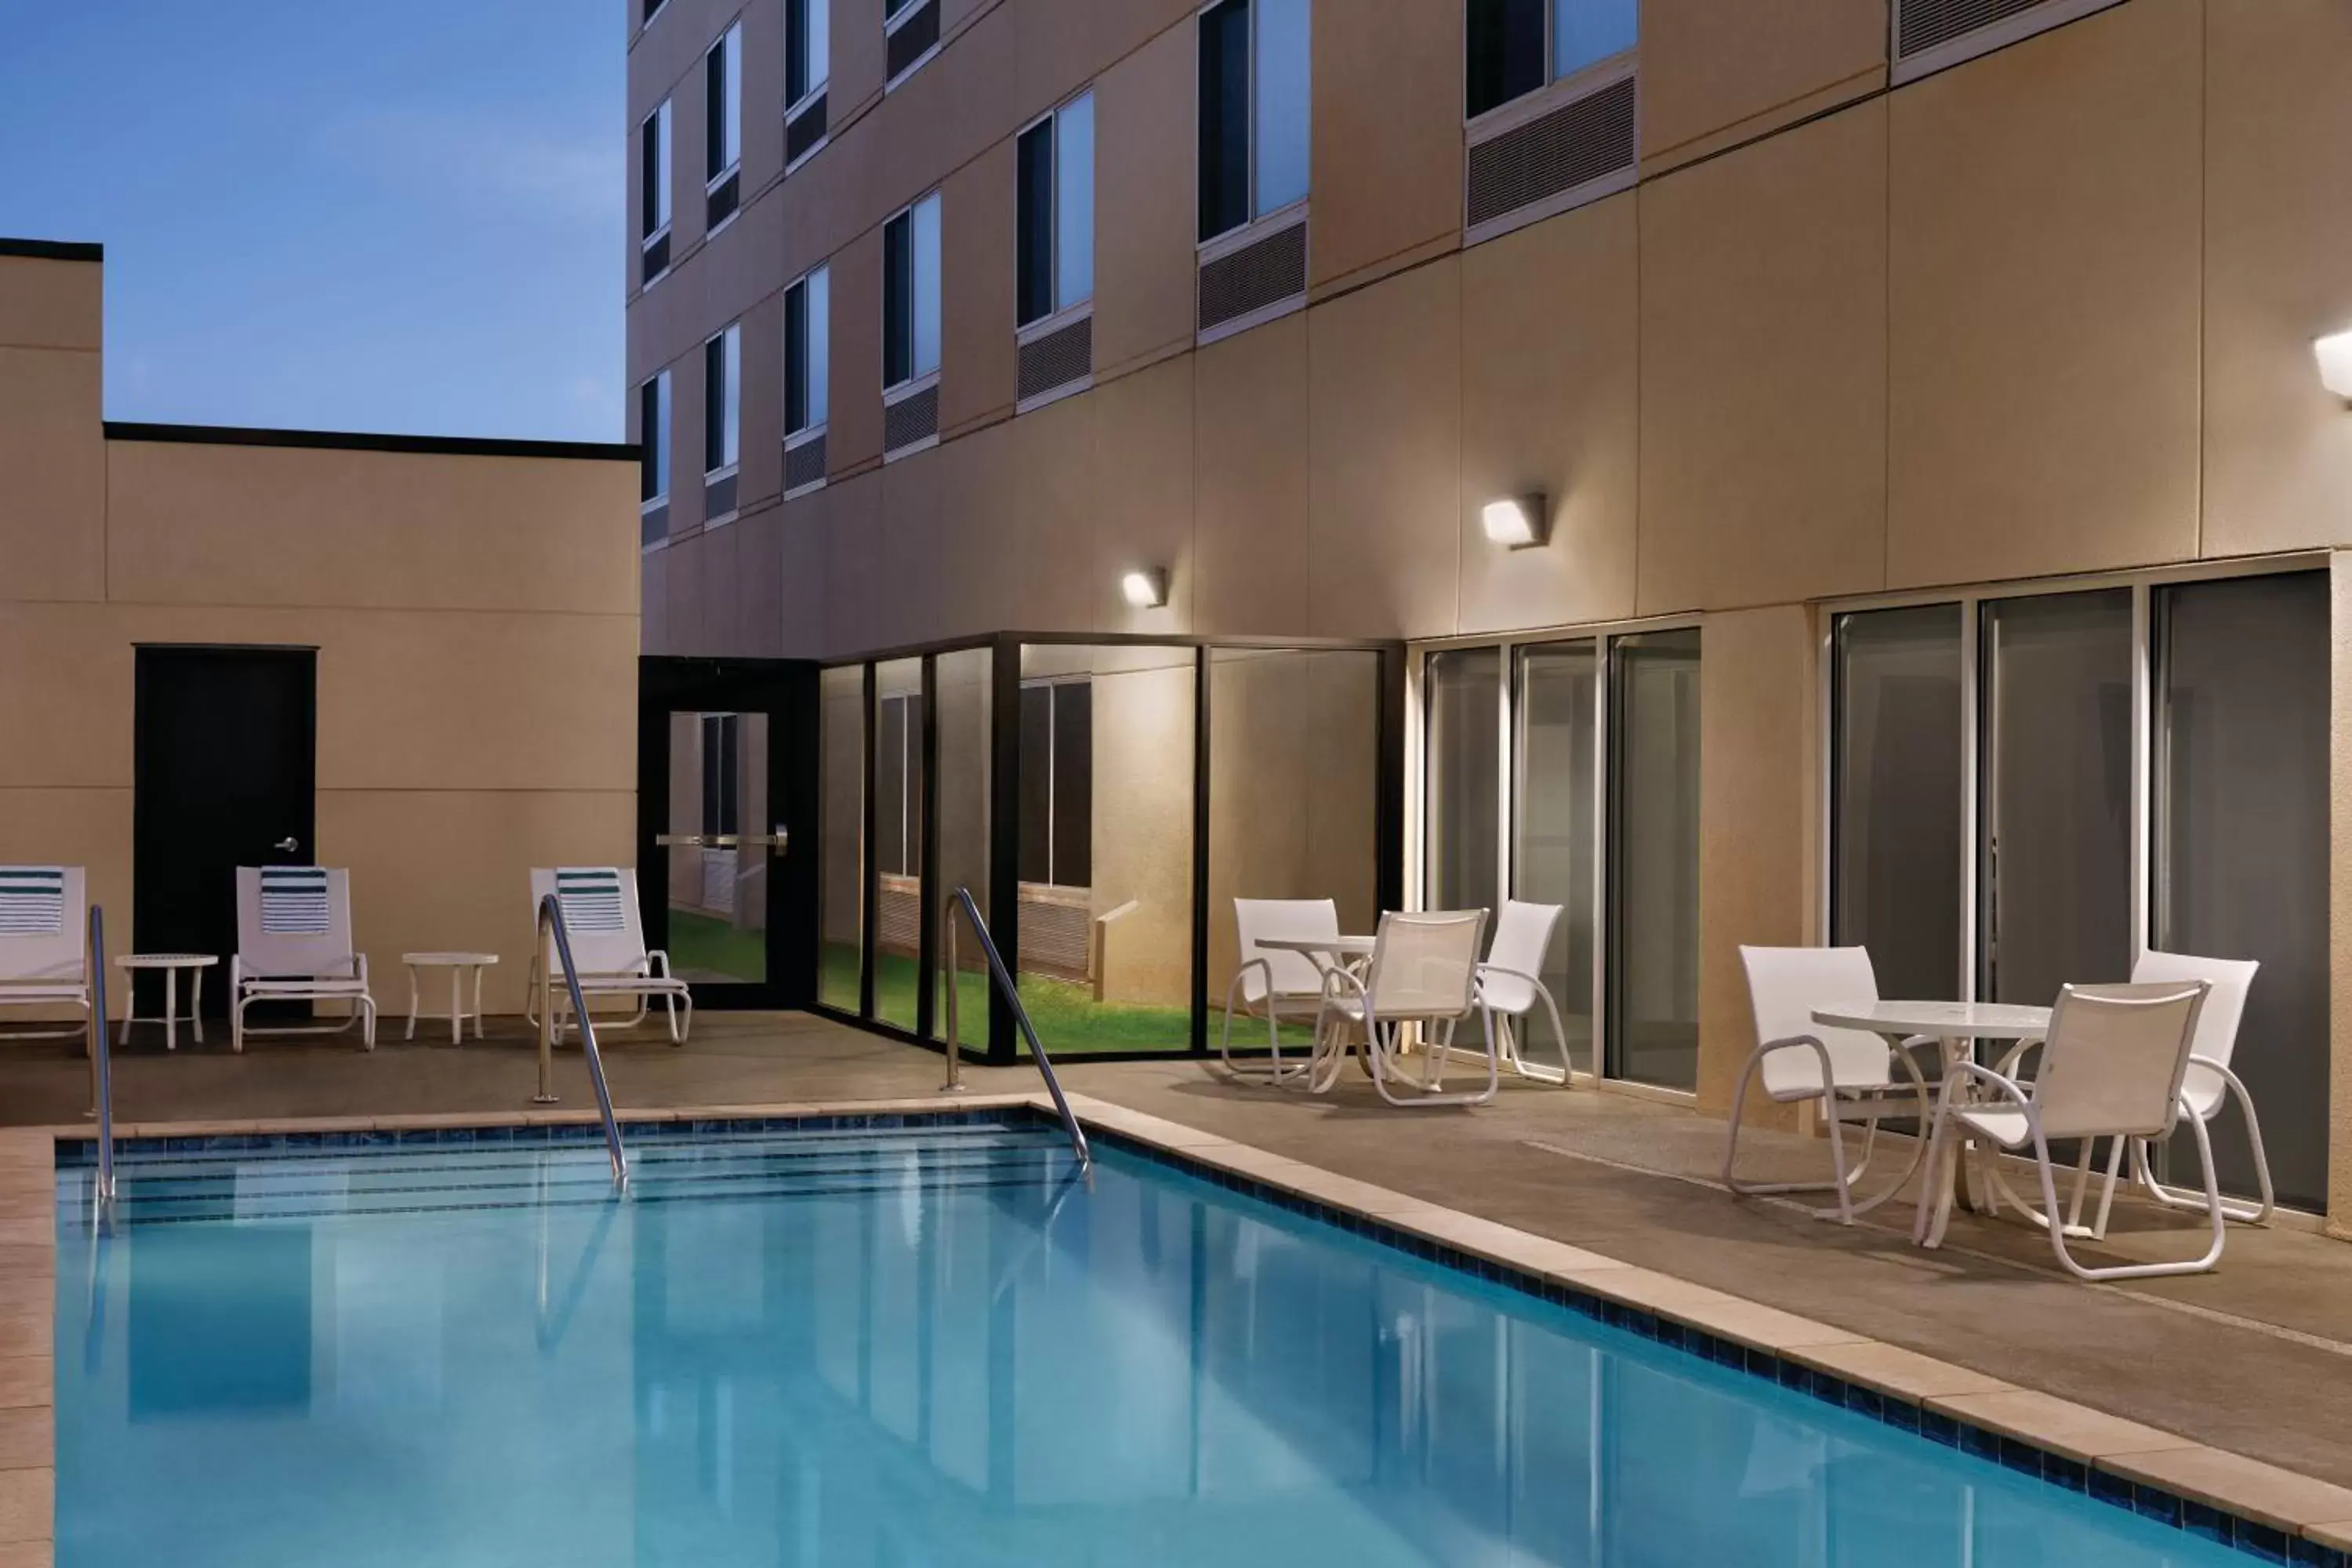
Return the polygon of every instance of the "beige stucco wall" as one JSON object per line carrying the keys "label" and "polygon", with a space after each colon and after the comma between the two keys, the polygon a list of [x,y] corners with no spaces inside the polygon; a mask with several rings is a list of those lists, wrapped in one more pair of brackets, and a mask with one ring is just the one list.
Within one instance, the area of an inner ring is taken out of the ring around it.
{"label": "beige stucco wall", "polygon": [[535,864],[630,862],[635,840],[636,605],[635,466],[625,462],[105,439],[98,399],[98,264],[0,258],[0,335],[42,326],[49,346],[0,348],[0,859],[85,864],[120,948],[131,931],[134,650],[142,643],[289,645],[317,648],[316,850],[320,862],[351,868],[356,941],[370,956],[380,1004],[405,1008],[402,951],[472,947],[502,954],[484,990],[492,1010],[519,1006],[531,938],[528,872]]}

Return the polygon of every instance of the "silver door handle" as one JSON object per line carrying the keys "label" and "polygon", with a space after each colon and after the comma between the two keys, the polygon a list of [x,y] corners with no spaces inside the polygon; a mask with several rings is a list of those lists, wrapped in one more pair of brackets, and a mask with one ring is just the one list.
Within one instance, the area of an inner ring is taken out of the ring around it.
{"label": "silver door handle", "polygon": [[273,847],[279,851],[290,854],[299,851],[299,846],[298,839],[290,836],[275,844]]}

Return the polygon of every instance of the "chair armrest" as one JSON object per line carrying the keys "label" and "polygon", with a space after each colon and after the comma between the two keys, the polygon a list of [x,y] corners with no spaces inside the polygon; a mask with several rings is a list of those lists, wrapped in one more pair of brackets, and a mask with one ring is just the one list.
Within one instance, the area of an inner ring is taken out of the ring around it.
{"label": "chair armrest", "polygon": [[363,986],[367,984],[369,976],[367,955],[362,952],[353,955],[355,977]]}
{"label": "chair armrest", "polygon": [[655,949],[648,952],[646,967],[643,973],[655,977],[667,978],[670,976],[670,958],[666,950]]}
{"label": "chair armrest", "polygon": [[1990,1086],[2017,1105],[2038,1128],[2035,1107],[2026,1088],[2008,1077],[1972,1061],[1953,1062],[1946,1075],[1938,1114],[1952,1104],[1954,1093],[1959,1081],[1973,1079]]}
{"label": "chair armrest", "polygon": [[1273,978],[1270,963],[1263,957],[1257,957],[1240,963],[1228,985],[1225,1001],[1225,1009],[1229,1014],[1233,1009],[1235,997],[1244,977],[1253,970],[1260,971],[1265,976],[1266,994],[1270,1002],[1274,993]]}

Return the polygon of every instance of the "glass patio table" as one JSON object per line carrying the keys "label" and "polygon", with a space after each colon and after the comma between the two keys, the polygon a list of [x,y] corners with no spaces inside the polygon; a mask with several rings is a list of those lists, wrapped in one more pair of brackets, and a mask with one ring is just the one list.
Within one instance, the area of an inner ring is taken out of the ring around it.
{"label": "glass patio table", "polygon": [[[1878,1034],[1896,1051],[1904,1050],[1906,1040],[1925,1035],[1937,1041],[1945,1080],[1950,1083],[1956,1065],[1972,1061],[1977,1040],[2012,1041],[2011,1056],[2046,1037],[2052,1015],[2051,1008],[2011,1004],[1899,1000],[1833,1005],[1813,1010],[1814,1023]],[[1950,1140],[1923,1178],[1925,1184],[1914,1230],[1914,1241],[1922,1245],[1932,1232],[1931,1220],[1939,1221],[1948,1214],[1958,1184],[1960,1148],[1971,1139]],[[1977,1163],[1985,1179],[2037,1220],[2038,1213],[2007,1192],[1991,1163],[1996,1151],[1987,1151],[1988,1158]]]}

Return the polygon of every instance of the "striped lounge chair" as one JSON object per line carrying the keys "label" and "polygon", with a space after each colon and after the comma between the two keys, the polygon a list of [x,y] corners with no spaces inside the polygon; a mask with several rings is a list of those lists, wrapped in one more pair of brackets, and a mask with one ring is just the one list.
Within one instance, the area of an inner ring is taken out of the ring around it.
{"label": "striped lounge chair", "polygon": [[[238,948],[230,968],[233,1048],[241,1052],[246,1035],[340,1033],[362,1024],[365,1049],[374,1049],[377,1009],[369,991],[366,956],[354,949],[347,871],[313,867],[276,866],[236,868]],[[338,1024],[248,1029],[245,1011],[256,1002],[340,1001],[351,1006],[351,1016]]]}
{"label": "striped lounge chair", "polygon": [[[46,1012],[78,1007],[87,1019],[90,1005],[87,941],[88,918],[84,868],[79,867],[0,866],[0,1007],[37,1007]],[[11,1038],[62,1038],[87,1034],[87,1022],[70,1028],[29,1030],[12,1034]]]}
{"label": "striped lounge chair", "polygon": [[[633,868],[536,868],[531,873],[532,918],[535,923],[543,900],[551,893],[559,899],[583,999],[604,996],[635,997],[637,1011],[621,1026],[633,1026],[643,1022],[655,997],[663,1001],[672,1044],[683,1044],[691,1026],[692,998],[688,983],[672,975],[667,952],[645,946],[636,878]],[[543,952],[536,938],[525,1008],[530,1020],[535,1026]],[[560,1024],[571,1007],[559,974],[551,992]]]}

